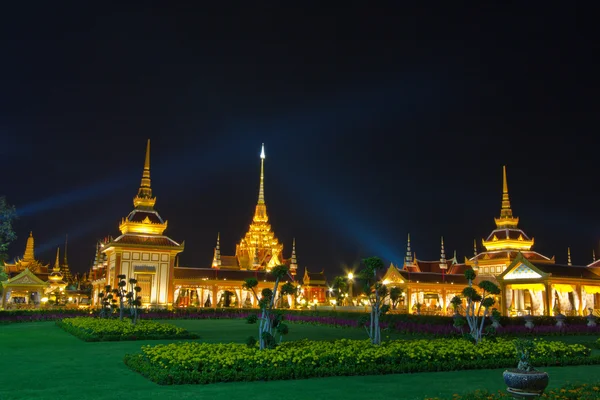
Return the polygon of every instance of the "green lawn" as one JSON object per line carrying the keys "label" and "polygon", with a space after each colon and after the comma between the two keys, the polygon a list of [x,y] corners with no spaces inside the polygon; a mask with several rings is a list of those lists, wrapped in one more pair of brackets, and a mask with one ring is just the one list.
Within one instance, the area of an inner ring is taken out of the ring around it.
{"label": "green lawn", "polygon": [[[375,376],[337,377],[290,381],[212,384],[205,385],[159,386],[129,370],[122,361],[124,354],[137,352],[141,345],[163,343],[168,341],[105,342],[86,343],[57,328],[53,322],[42,322],[0,325],[0,400],[25,399],[57,399],[72,400],[125,398],[129,400],[158,398],[163,399],[206,399],[247,400],[251,399],[270,400],[291,399],[363,400],[375,392],[377,398],[400,399],[422,399],[426,397],[445,396],[468,391],[469,387],[503,391],[502,370],[468,371]],[[215,342],[244,342],[248,336],[255,335],[256,325],[248,325],[242,320],[181,320],[172,322],[200,335],[200,341]],[[346,329],[306,325],[291,325],[287,340],[304,339],[366,338],[360,329]],[[588,382],[600,379],[600,366],[582,366],[580,367],[546,368],[551,378],[551,387],[560,386],[567,382]],[[595,337],[583,336],[559,338],[572,343],[591,343]]]}

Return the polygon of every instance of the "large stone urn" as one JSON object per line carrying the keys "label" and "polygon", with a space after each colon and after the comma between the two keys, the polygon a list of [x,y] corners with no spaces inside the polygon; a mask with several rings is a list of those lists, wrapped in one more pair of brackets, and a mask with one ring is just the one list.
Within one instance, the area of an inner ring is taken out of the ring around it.
{"label": "large stone urn", "polygon": [[512,395],[514,399],[525,399],[539,397],[544,391],[549,383],[549,378],[546,372],[537,371],[530,363],[531,352],[535,349],[535,343],[530,340],[516,339],[514,343],[518,359],[518,364],[517,368],[504,371],[503,376],[505,382],[507,386],[507,392]]}
{"label": "large stone urn", "polygon": [[525,371],[517,368],[504,371],[503,375],[504,381],[507,386],[507,390],[514,398],[519,399],[533,398],[541,396],[541,395],[549,384],[549,378],[548,373],[534,370],[532,371]]}

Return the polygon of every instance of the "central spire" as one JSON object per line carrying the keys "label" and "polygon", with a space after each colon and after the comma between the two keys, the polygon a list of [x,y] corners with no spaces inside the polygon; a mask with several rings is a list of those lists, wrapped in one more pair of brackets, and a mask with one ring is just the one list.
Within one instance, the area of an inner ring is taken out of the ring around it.
{"label": "central spire", "polygon": [[501,207],[500,218],[496,218],[495,221],[498,228],[503,228],[516,227],[518,223],[519,219],[514,217],[512,211],[509,197],[507,181],[506,166],[503,166],[503,184],[502,203]]}
{"label": "central spire", "polygon": [[264,165],[265,155],[264,144],[263,142],[260,155],[261,161],[260,183],[259,190],[258,204],[263,204],[265,203],[264,194]]}
{"label": "central spire", "polygon": [[25,252],[23,258],[24,261],[33,261],[35,260],[34,251],[34,238],[32,234],[32,232],[30,232],[30,234],[27,240]]}
{"label": "central spire", "polygon": [[261,161],[260,181],[259,188],[258,202],[257,203],[253,220],[255,222],[267,222],[268,218],[266,210],[266,206],[264,194],[264,165],[265,155],[264,144],[263,142],[261,149],[260,157]]}
{"label": "central spire", "polygon": [[156,199],[152,197],[151,181],[150,176],[150,139],[148,139],[143,172],[140,187],[137,195],[134,199],[133,203],[136,208],[148,208],[152,209],[155,205]]}

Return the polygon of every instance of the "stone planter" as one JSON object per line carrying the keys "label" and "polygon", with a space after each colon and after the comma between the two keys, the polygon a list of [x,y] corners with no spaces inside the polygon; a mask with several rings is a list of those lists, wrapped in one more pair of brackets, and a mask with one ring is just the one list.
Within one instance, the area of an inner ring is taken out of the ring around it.
{"label": "stone planter", "polygon": [[546,372],[534,371],[527,372],[527,371],[516,369],[511,369],[504,371],[503,376],[508,392],[515,398],[529,398],[538,397],[542,394],[549,383],[549,377]]}
{"label": "stone planter", "polygon": [[501,328],[502,327],[498,320],[496,318],[492,317],[490,317],[492,322],[492,326],[497,329],[497,328]]}
{"label": "stone planter", "polygon": [[588,327],[595,327],[597,325],[596,322],[596,317],[593,315],[591,314],[587,316],[588,323],[587,324]]}
{"label": "stone planter", "polygon": [[525,323],[525,327],[529,328],[527,329],[532,329],[534,328],[533,317],[529,315],[525,316],[524,317]]}
{"label": "stone planter", "polygon": [[565,315],[561,314],[558,314],[555,316],[556,322],[557,320],[556,325],[557,327],[561,328],[565,326],[565,319],[566,319]]}
{"label": "stone planter", "polygon": [[460,314],[456,313],[455,313],[452,318],[453,318],[453,325],[457,330],[462,331],[462,326],[464,325],[463,318]]}

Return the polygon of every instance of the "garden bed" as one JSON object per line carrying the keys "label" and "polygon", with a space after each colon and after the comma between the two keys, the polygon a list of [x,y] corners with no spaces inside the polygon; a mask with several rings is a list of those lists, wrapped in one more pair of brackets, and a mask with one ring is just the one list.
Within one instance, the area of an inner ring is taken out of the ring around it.
{"label": "garden bed", "polygon": [[56,325],[75,336],[85,341],[91,342],[104,341],[154,340],[161,339],[195,339],[199,337],[195,334],[191,333],[184,329],[171,324],[162,323],[151,321],[138,321],[135,325],[128,319],[121,320],[117,319],[103,319],[87,317],[76,317],[74,318],[67,318],[56,321]]}
{"label": "garden bed", "polygon": [[[585,383],[581,384],[569,384],[559,388],[547,389],[541,397],[541,399],[556,400],[595,400],[600,398],[600,382],[592,384]],[[451,400],[488,400],[513,399],[513,396],[508,394],[506,391],[490,392],[486,390],[476,390],[476,391],[462,395],[455,394],[451,398]],[[428,398],[425,400],[441,400],[437,398]]]}
{"label": "garden bed", "polygon": [[[361,375],[498,368],[515,366],[515,360],[513,340],[484,341],[476,346],[464,339],[413,340],[409,341],[399,340],[386,342],[380,346],[372,346],[369,341],[340,339],[332,342],[305,340],[285,343],[272,350],[260,350],[240,344],[213,344],[190,342],[151,346],[143,346],[141,353],[125,356],[125,364],[149,379],[161,385],[206,383],[239,381],[300,379],[315,377]],[[536,346],[532,359],[536,365],[567,365],[600,364],[600,357],[590,357],[591,350],[583,345],[535,340]]]}

